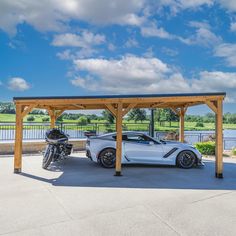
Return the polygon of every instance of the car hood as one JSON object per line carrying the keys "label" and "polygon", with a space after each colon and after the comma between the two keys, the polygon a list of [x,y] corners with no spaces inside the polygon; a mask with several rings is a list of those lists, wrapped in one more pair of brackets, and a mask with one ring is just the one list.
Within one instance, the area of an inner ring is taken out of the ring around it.
{"label": "car hood", "polygon": [[168,141],[170,140],[166,141],[165,139],[165,145],[175,147],[180,147],[178,146],[189,148],[194,148],[193,145],[185,143],[184,143],[177,141]]}

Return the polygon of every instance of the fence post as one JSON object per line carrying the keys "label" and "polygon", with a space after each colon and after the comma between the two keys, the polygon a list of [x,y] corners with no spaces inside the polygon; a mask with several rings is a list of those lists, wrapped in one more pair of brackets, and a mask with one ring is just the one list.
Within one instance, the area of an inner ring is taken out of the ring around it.
{"label": "fence post", "polygon": [[155,124],[154,121],[154,110],[152,107],[151,112],[151,118],[149,126],[150,132],[150,136],[153,137],[154,137]]}
{"label": "fence post", "polygon": [[95,123],[95,128],[96,134],[97,136],[98,129],[98,125],[99,124]]}

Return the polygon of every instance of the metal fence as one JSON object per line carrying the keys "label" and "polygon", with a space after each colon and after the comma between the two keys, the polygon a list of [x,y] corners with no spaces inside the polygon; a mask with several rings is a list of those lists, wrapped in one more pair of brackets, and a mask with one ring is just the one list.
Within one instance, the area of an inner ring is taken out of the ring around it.
{"label": "metal fence", "polygon": [[[202,132],[186,131],[185,134],[185,142],[186,142],[193,145],[198,142],[203,142],[211,140],[215,135],[215,133],[213,132],[207,132],[207,133],[203,131]],[[230,137],[224,136],[223,139],[223,146],[224,150],[230,150],[236,147],[236,137]],[[165,139],[167,134],[167,132],[155,132],[155,137],[159,139]]]}
{"label": "metal fence", "polygon": [[[83,125],[76,123],[56,123],[56,127],[62,129],[65,133],[69,134],[70,138],[84,138],[85,131],[94,131],[98,135],[109,132],[115,132],[115,124],[103,123],[94,123]],[[44,139],[45,133],[50,127],[49,123],[24,122],[23,127],[23,139],[27,140]],[[14,140],[15,136],[15,123],[9,123],[5,122],[0,124],[0,140]],[[123,126],[123,130],[130,131],[128,130],[142,131],[144,132],[149,130],[149,123],[129,123],[128,125],[124,124]]]}
{"label": "metal fence", "polygon": [[[94,123],[85,125],[81,125],[77,123],[59,123],[55,125],[66,133],[69,134],[70,138],[77,139],[81,138],[85,138],[85,131],[92,131],[98,135],[103,134],[109,132],[115,132],[115,124],[101,123]],[[23,126],[23,139],[28,140],[44,139],[45,133],[50,127],[50,123],[43,123],[25,122]],[[185,131],[185,141],[191,144],[198,142],[208,141],[211,136],[214,136],[214,132]],[[5,123],[0,123],[0,141],[14,140],[15,136],[15,123],[9,123],[3,122]],[[140,131],[148,134],[150,129],[150,123],[130,123],[128,124],[123,124],[123,130],[130,131]],[[236,146],[236,137],[224,137],[223,141],[225,150],[229,150]],[[165,139],[168,132],[155,131],[155,137],[159,139]]]}

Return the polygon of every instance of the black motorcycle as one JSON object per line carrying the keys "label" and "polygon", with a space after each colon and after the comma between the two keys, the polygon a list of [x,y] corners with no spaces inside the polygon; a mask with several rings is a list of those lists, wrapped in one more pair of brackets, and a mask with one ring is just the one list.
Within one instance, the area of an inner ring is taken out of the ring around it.
{"label": "black motorcycle", "polygon": [[47,143],[46,149],[43,156],[43,160],[42,167],[45,169],[47,169],[51,162],[53,162],[65,159],[65,158],[71,154],[72,149],[73,145],[68,143],[68,135],[67,135],[62,131],[58,129],[54,128],[52,129],[51,129],[46,132],[45,139]]}

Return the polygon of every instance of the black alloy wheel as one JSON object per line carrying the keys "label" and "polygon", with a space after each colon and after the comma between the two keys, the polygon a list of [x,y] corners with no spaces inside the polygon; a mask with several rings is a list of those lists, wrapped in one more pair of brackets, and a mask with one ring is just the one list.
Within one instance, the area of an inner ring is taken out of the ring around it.
{"label": "black alloy wheel", "polygon": [[99,157],[100,163],[103,167],[108,168],[113,168],[115,167],[116,157],[116,150],[111,148],[108,148],[104,150],[100,153]]}
{"label": "black alloy wheel", "polygon": [[187,169],[192,168],[196,162],[196,160],[195,156],[193,152],[189,151],[185,150],[187,151],[183,151],[178,155],[177,160],[177,165],[182,168]]}

